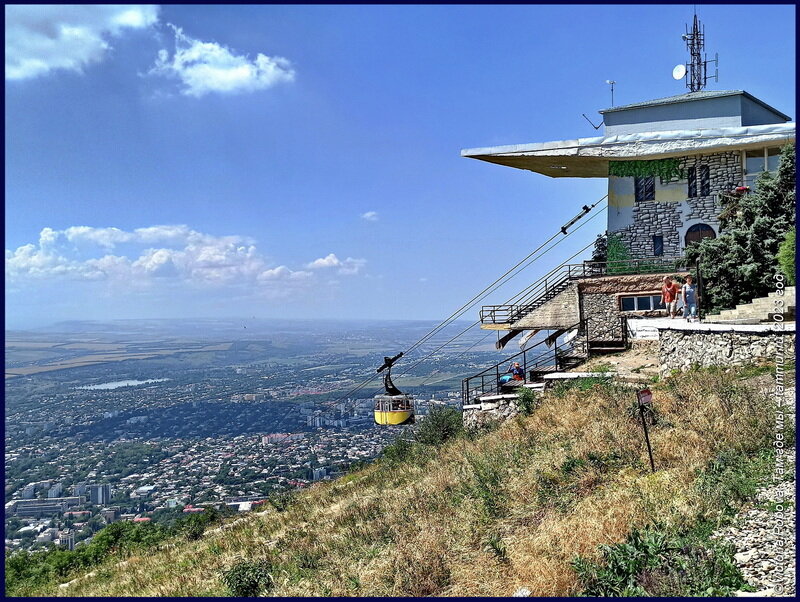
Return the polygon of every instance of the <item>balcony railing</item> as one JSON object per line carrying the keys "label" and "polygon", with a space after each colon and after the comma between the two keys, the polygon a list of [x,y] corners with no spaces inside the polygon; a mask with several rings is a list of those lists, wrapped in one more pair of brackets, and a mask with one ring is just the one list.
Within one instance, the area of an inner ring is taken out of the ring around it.
{"label": "balcony railing", "polygon": [[[580,342],[576,336],[569,342],[554,342],[552,347],[547,347],[546,343],[547,339],[543,339],[531,347],[511,356],[484,370],[462,381],[462,404],[468,404],[477,397],[495,392],[500,389],[500,377],[507,373],[508,366],[513,362],[518,361],[521,365],[525,375],[526,381],[535,381],[543,373],[560,370],[566,367],[566,359],[578,353],[583,354],[578,348],[585,345],[585,338],[581,337]],[[577,328],[586,332],[583,322],[578,322],[564,330],[570,331]]]}

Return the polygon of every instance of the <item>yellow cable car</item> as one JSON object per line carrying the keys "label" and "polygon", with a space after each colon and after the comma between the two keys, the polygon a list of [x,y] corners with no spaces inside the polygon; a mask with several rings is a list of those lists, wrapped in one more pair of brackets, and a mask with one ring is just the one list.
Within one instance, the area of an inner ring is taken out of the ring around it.
{"label": "yellow cable car", "polygon": [[413,399],[409,396],[403,393],[395,387],[391,380],[391,367],[403,354],[402,352],[392,358],[384,357],[384,364],[377,371],[387,370],[384,380],[385,393],[375,395],[374,418],[375,423],[379,425],[388,425],[395,426],[409,424],[413,424],[415,420]]}

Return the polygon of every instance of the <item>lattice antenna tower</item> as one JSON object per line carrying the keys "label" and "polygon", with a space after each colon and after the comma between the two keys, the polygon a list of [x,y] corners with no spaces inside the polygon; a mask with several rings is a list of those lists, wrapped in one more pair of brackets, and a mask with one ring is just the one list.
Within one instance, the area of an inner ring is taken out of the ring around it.
{"label": "lattice antenna tower", "polygon": [[681,65],[677,66],[673,72],[673,77],[679,79],[685,75],[687,88],[693,93],[702,90],[707,84],[709,77],[707,73],[708,64],[713,62],[715,66],[714,81],[718,81],[718,53],[713,60],[708,60],[703,51],[705,43],[705,34],[704,29],[695,13],[693,19],[693,25],[690,33],[687,23],[686,32],[682,35],[690,54],[690,63],[686,64],[684,69],[680,69]]}

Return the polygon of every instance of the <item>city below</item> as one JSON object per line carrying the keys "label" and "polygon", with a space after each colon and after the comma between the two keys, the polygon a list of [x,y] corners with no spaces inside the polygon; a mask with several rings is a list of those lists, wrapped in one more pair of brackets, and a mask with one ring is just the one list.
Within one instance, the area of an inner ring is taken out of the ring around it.
{"label": "city below", "polygon": [[[6,331],[6,394],[5,519],[6,549],[36,549],[55,545],[73,549],[90,541],[95,532],[117,520],[168,522],[210,506],[227,511],[247,511],[280,493],[338,476],[379,456],[384,447],[414,426],[387,427],[374,424],[372,396],[382,391],[380,377],[358,387],[374,375],[385,354],[402,350],[436,325],[425,322],[377,323],[249,321],[244,329],[237,320],[219,321],[130,321],[111,323],[68,323],[37,331]],[[460,380],[498,359],[484,332],[462,338],[457,346],[428,355],[463,326],[457,323],[437,335],[405,365],[417,364],[405,375],[401,362],[393,375],[398,386],[414,396],[418,422],[436,405],[460,406]]]}

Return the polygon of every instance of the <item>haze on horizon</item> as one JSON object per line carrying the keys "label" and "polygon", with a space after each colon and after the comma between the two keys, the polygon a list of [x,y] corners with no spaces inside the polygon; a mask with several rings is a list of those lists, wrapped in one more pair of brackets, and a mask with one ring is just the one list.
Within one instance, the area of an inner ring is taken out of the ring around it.
{"label": "haze on horizon", "polygon": [[[33,328],[67,320],[162,319],[218,317],[313,319],[443,319],[555,232],[581,208],[606,194],[604,179],[556,179],[461,158],[459,149],[593,136],[598,134],[582,116],[610,106],[609,78],[615,80],[615,105],[684,93],[684,84],[671,79],[672,67],[688,59],[681,36],[693,6],[276,6],[6,5],[6,30],[6,328]],[[720,54],[720,79],[708,89],[744,89],[791,116],[795,101],[795,7],[791,5],[699,5],[696,10],[706,29],[706,51]],[[605,228],[604,212],[487,300],[499,304],[594,239]]]}

